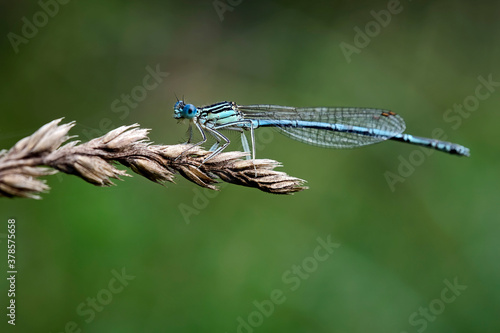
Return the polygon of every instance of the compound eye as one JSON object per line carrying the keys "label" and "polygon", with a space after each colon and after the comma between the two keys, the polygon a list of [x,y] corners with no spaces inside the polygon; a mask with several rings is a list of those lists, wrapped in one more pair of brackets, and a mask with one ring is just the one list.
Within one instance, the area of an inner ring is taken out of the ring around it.
{"label": "compound eye", "polygon": [[185,104],[183,111],[186,118],[193,118],[196,114],[196,107],[192,104],[187,104],[186,106]]}

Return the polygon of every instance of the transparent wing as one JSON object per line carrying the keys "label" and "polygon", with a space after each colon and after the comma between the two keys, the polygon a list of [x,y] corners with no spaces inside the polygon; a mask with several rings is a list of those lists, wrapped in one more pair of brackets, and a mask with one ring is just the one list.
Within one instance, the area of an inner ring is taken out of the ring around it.
{"label": "transparent wing", "polygon": [[250,105],[248,106],[238,106],[239,110],[243,112],[245,119],[280,120],[301,120],[305,121],[332,124],[338,124],[378,130],[375,134],[368,135],[352,132],[341,132],[317,128],[305,127],[300,128],[298,127],[276,126],[279,131],[292,139],[313,145],[330,148],[352,148],[371,144],[386,140],[405,131],[405,123],[402,117],[390,111],[380,109],[366,108],[347,108],[339,107],[327,108],[323,107],[313,108],[300,108],[271,105]]}

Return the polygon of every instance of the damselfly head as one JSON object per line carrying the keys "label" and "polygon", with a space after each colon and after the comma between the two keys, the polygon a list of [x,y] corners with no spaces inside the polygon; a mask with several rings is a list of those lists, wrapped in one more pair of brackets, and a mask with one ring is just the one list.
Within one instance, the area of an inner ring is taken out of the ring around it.
{"label": "damselfly head", "polygon": [[174,118],[177,119],[191,119],[197,116],[198,112],[197,108],[192,104],[186,104],[181,100],[176,102],[174,106]]}

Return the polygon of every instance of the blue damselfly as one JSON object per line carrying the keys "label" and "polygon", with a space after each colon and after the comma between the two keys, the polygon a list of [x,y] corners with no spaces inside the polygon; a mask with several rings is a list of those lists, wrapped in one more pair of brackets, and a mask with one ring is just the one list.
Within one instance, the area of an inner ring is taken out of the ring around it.
{"label": "blue damselfly", "polygon": [[251,156],[255,159],[255,141],[254,130],[261,127],[273,127],[290,138],[313,145],[329,148],[352,148],[371,144],[387,140],[394,140],[435,149],[446,153],[464,156],[469,156],[469,149],[460,145],[435,139],[425,138],[403,133],[406,127],[403,118],[394,112],[382,109],[349,107],[310,107],[302,108],[272,105],[256,105],[240,106],[233,102],[222,102],[207,106],[199,107],[178,100],[174,107],[174,119],[189,119],[189,142],[191,142],[193,124],[202,135],[202,140],[193,146],[201,145],[207,141],[206,133],[211,134],[217,142],[211,149],[212,153],[204,160],[206,161],[221,152],[229,145],[231,141],[219,130],[234,130],[240,132],[243,148],[246,152],[251,153],[244,131],[250,131],[252,150]]}

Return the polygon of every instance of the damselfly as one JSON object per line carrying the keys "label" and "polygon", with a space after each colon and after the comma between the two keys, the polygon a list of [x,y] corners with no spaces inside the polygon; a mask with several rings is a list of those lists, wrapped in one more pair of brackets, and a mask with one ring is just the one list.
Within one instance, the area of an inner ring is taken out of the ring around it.
{"label": "damselfly", "polygon": [[193,124],[202,135],[202,140],[193,146],[201,145],[207,141],[206,133],[211,134],[217,141],[211,149],[212,153],[204,160],[206,161],[223,151],[231,142],[220,130],[232,130],[240,132],[243,148],[246,152],[251,153],[244,131],[250,131],[252,150],[252,158],[255,158],[255,139],[254,130],[261,127],[273,127],[290,138],[313,145],[329,148],[352,148],[371,144],[390,139],[435,149],[446,153],[464,156],[469,156],[469,149],[460,145],[435,139],[414,136],[409,134],[403,134],[405,127],[405,123],[402,117],[391,111],[371,108],[329,107],[322,107],[302,108],[272,105],[256,105],[240,106],[233,102],[222,102],[207,106],[199,107],[178,100],[174,107],[174,118],[190,120],[188,144],[191,140]]}

